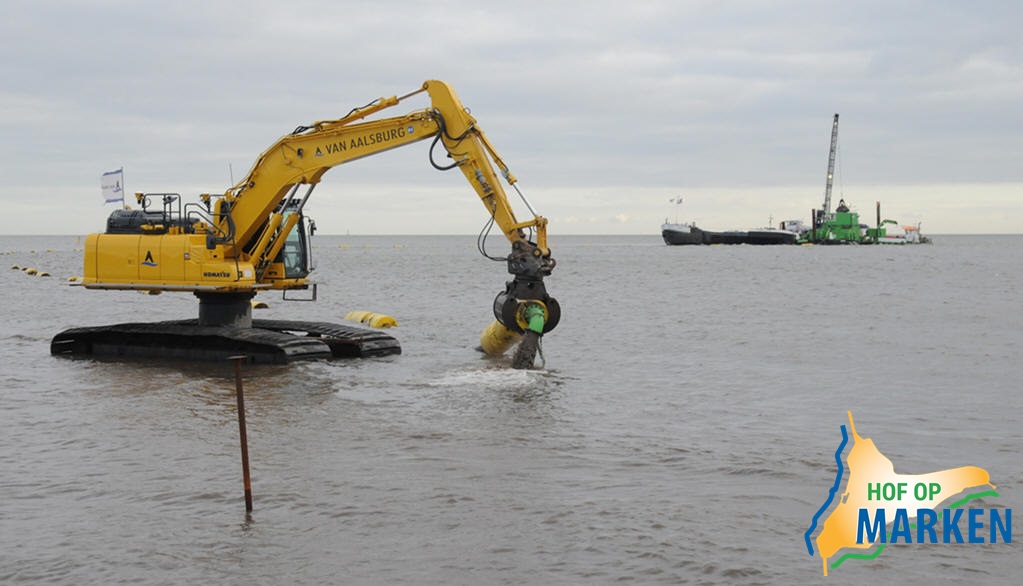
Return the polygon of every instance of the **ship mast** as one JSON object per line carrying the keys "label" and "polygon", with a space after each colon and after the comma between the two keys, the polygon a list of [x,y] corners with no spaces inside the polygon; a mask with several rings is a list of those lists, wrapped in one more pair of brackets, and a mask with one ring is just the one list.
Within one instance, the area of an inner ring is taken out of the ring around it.
{"label": "ship mast", "polygon": [[824,203],[822,208],[823,216],[830,214],[831,196],[836,156],[839,118],[839,114],[835,112],[834,116],[829,155]]}

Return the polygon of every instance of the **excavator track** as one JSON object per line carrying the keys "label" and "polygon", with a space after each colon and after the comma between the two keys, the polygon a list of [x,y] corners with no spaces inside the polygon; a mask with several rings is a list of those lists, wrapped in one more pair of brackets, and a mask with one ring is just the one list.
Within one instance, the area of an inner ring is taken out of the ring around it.
{"label": "excavator track", "polygon": [[247,355],[251,363],[282,364],[300,360],[377,357],[402,353],[398,340],[382,332],[335,323],[255,319],[251,328],[199,325],[197,319],[147,323],[130,323],[69,329],[56,335],[51,342],[51,355],[87,356],[146,359],[150,358],[212,361],[236,355]]}

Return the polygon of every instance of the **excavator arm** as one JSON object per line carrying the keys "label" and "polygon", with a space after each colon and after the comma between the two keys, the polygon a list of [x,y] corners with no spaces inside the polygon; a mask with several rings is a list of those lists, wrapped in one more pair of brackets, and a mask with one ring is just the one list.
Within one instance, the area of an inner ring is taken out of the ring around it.
{"label": "excavator arm", "polygon": [[[261,155],[247,176],[227,192],[219,204],[220,231],[229,234],[233,223],[234,235],[226,255],[253,262],[258,279],[274,288],[288,288],[299,284],[287,282],[276,283],[261,269],[271,263],[291,229],[288,203],[297,197],[296,188],[301,185],[315,186],[330,168],[432,137],[442,143],[453,162],[450,167],[460,169],[508,240],[517,248],[535,257],[540,271],[548,273],[553,266],[546,236],[547,220],[538,214],[525,202],[534,217],[518,222],[497,175],[496,166],[509,184],[514,186],[516,180],[450,86],[441,81],[427,81],[420,90],[402,97],[382,98],[337,120],[319,121],[281,138]],[[366,117],[397,105],[402,101],[423,91],[428,92],[433,107],[396,117],[365,121]],[[535,234],[535,242],[528,241],[525,234]]]}

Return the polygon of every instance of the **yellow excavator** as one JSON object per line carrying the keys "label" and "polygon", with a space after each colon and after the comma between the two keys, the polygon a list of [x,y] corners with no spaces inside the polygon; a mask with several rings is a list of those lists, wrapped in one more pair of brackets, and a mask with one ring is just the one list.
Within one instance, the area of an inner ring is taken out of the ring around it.
{"label": "yellow excavator", "polygon": [[[410,94],[380,98],[339,118],[299,126],[261,154],[246,177],[218,197],[203,193],[197,202],[185,204],[175,193],[135,194],[141,209],[118,209],[108,218],[106,232],[86,236],[82,285],[88,289],[192,292],[199,300],[199,319],[78,328],[59,333],[50,344],[55,355],[98,355],[216,359],[241,353],[254,362],[281,363],[299,359],[400,354],[398,342],[382,332],[329,323],[252,319],[252,298],[262,290],[305,290],[315,299],[315,284],[310,281],[310,232],[302,210],[324,175],[332,167],[430,138],[430,162],[440,170],[459,168],[489,213],[488,230],[495,222],[511,244],[511,253],[495,260],[506,261],[511,278],[493,302],[495,321],[483,331],[480,347],[487,354],[502,354],[519,342],[512,366],[531,367],[542,335],[552,330],[560,319],[560,306],[546,291],[543,279],[556,267],[547,244],[547,219],[538,214],[516,185],[516,180],[451,86],[432,79]],[[430,107],[394,117],[366,119],[424,91],[429,95]],[[513,211],[496,170],[519,195],[533,217],[520,222]],[[434,151],[441,145],[450,159],[438,164]]]}

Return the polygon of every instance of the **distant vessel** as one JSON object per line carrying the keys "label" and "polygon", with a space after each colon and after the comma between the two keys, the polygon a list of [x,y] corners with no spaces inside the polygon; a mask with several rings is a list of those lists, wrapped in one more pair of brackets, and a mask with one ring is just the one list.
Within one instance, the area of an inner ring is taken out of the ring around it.
{"label": "distant vessel", "polygon": [[[839,114],[835,113],[833,120],[824,201],[820,209],[811,209],[811,225],[807,226],[800,220],[789,220],[781,222],[778,228],[770,227],[747,231],[730,231],[718,232],[703,230],[694,223],[673,223],[666,219],[661,227],[662,238],[667,245],[697,245],[734,244],[769,245],[786,244],[913,244],[930,243],[930,239],[921,235],[920,226],[901,226],[902,234],[897,231],[889,233],[888,225],[899,226],[898,222],[889,219],[881,220],[880,202],[877,203],[877,222],[874,229],[860,222],[859,214],[851,210],[842,197],[835,210],[831,211],[831,199],[837,151]],[[680,205],[683,199],[679,197],[668,200]]]}
{"label": "distant vessel", "polygon": [[838,129],[839,124],[839,114],[835,113],[831,135],[824,202],[820,210],[811,210],[812,228],[800,238],[805,242],[829,244],[842,244],[857,243],[862,241],[866,226],[860,226],[858,213],[850,211],[844,200],[840,199],[838,206],[833,213],[831,209],[831,199],[834,173],[837,154]]}
{"label": "distant vessel", "polygon": [[[799,239],[801,243],[824,244],[923,244],[931,242],[930,238],[923,236],[920,231],[920,226],[901,226],[902,233],[898,232],[899,223],[890,219],[881,220],[880,202],[876,202],[876,224],[873,229],[860,222],[859,214],[850,210],[842,198],[833,214],[821,214],[822,210],[814,210],[814,224],[812,228],[803,232]],[[896,226],[896,231],[890,233],[888,226]]]}
{"label": "distant vessel", "polygon": [[918,227],[903,227],[904,234],[888,234],[887,225],[899,225],[893,220],[881,220],[880,209],[880,202],[877,202],[877,222],[875,228],[870,228],[865,224],[860,223],[859,214],[850,210],[842,198],[833,213],[831,210],[831,198],[837,151],[839,116],[836,112],[833,119],[824,202],[820,209],[811,210],[812,226],[808,229],[798,220],[792,220],[781,223],[783,227],[789,228],[799,233],[799,242],[803,244],[909,244],[930,243],[929,239],[921,235]]}
{"label": "distant vessel", "polygon": [[668,245],[710,245],[723,244],[730,245],[741,244],[762,245],[795,244],[798,236],[795,232],[782,229],[766,228],[748,231],[731,231],[717,232],[703,230],[691,223],[687,224],[671,223],[665,222],[661,227],[663,241]]}

